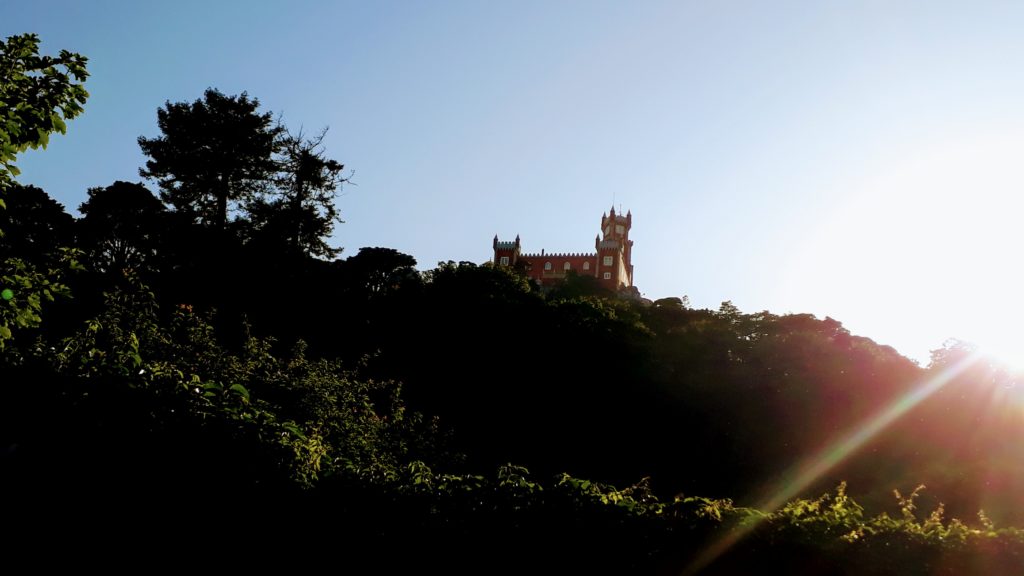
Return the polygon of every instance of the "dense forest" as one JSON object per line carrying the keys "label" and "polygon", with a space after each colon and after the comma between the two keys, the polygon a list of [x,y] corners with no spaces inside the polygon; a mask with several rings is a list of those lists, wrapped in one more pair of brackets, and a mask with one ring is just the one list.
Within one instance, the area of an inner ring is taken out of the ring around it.
{"label": "dense forest", "polygon": [[39,188],[17,183],[16,154],[41,145],[84,109],[87,59],[73,53],[40,57],[37,37],[25,34],[0,42],[0,291],[0,480],[23,537],[96,539],[91,520],[102,515],[124,541],[177,550],[173,535],[201,539],[207,552],[263,548],[239,561],[374,561],[391,571],[436,566],[452,571],[587,570],[603,573],[741,573],[769,568],[804,574],[910,574],[1021,573],[1024,565],[1024,488],[1024,394],[1015,375],[951,341],[924,368],[868,338],[852,335],[837,320],[804,314],[744,313],[727,301],[717,310],[693,309],[683,297],[644,302],[605,292],[588,277],[571,277],[558,288],[542,290],[514,269],[447,261],[421,273],[413,257],[382,246],[340,251],[326,241],[340,220],[334,200],[348,173],[323,147],[323,136],[291,132],[253,97],[208,90],[193,102],[167,102],[156,109],[156,137],[140,136],[143,180],[90,189],[75,216]]}

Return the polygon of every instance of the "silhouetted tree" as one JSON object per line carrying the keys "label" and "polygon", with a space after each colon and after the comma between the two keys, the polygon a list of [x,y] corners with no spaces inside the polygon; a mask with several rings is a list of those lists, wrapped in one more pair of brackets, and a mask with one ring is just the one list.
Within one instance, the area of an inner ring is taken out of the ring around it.
{"label": "silhouetted tree", "polygon": [[0,210],[0,230],[3,230],[3,236],[0,240],[0,259],[19,258],[39,266],[45,266],[56,259],[58,248],[71,246],[73,218],[65,212],[64,207],[38,187],[14,184],[9,187],[6,197],[6,210]]}
{"label": "silhouetted tree", "polygon": [[368,298],[384,294],[416,274],[415,268],[416,260],[411,256],[390,248],[372,247],[365,247],[360,249],[358,254],[348,258],[345,262],[344,269],[351,286]]}
{"label": "silhouetted tree", "polygon": [[230,202],[248,202],[267,191],[277,170],[277,165],[273,157],[282,128],[274,123],[271,113],[259,113],[259,101],[243,92],[240,96],[227,96],[213,88],[205,90],[204,97],[193,102],[166,103],[157,113],[161,136],[154,138],[139,137],[138,143],[149,159],[140,174],[157,182],[161,190],[161,198],[180,212],[219,231],[227,229]]}
{"label": "silhouetted tree", "polygon": [[614,292],[603,286],[601,284],[596,277],[588,275],[579,275],[574,271],[570,271],[566,276],[564,281],[550,289],[548,293],[548,298],[552,300],[563,299],[571,299],[586,296],[602,297],[609,298],[614,296]]}
{"label": "silhouetted tree", "polygon": [[325,240],[333,231],[334,223],[341,222],[334,201],[339,187],[348,180],[342,175],[344,165],[325,156],[322,143],[326,130],[312,138],[306,139],[301,133],[297,135],[285,134],[279,141],[277,190],[273,197],[257,196],[248,205],[254,237],[262,246],[282,241],[290,252],[328,258],[336,257],[342,249],[330,247]]}
{"label": "silhouetted tree", "polygon": [[166,210],[159,200],[140,183],[118,181],[108,187],[88,189],[88,200],[78,208],[84,217],[77,222],[79,242],[93,268],[101,272],[117,271],[126,269],[143,270],[152,267],[160,244],[160,236],[165,230]]}
{"label": "silhouetted tree", "polygon": [[661,298],[653,302],[653,305],[658,308],[664,308],[678,310],[684,310],[690,307],[690,304],[688,296],[683,296],[682,298],[678,297],[671,297]]}

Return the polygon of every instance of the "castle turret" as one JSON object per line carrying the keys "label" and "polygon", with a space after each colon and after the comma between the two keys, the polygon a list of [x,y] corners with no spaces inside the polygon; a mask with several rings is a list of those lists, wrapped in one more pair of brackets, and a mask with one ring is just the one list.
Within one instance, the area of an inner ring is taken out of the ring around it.
{"label": "castle turret", "polygon": [[500,266],[515,266],[520,256],[520,238],[518,234],[514,241],[499,241],[498,237],[496,234],[493,241],[494,259],[494,264]]}
{"label": "castle turret", "polygon": [[631,252],[633,241],[628,238],[631,227],[631,211],[625,215],[617,214],[614,205],[607,214],[602,216],[601,227],[603,236],[595,243],[598,254],[598,271],[597,278],[602,284],[611,290],[616,291],[633,286],[633,266],[631,262]]}

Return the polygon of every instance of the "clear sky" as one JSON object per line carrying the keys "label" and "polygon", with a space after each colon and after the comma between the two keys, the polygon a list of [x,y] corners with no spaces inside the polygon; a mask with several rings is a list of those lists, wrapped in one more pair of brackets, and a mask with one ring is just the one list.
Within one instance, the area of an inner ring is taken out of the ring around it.
{"label": "clear sky", "polygon": [[361,2],[176,0],[172,2],[0,0],[0,36],[36,31],[47,54],[66,48],[90,57],[87,112],[47,149],[23,154],[21,182],[39,185],[75,213],[88,188],[139,178],[138,135],[157,136],[156,109],[167,101],[196,100],[208,86],[232,95],[246,90],[293,129],[329,127],[327,153],[356,171],[338,201],[344,220],[333,241],[351,254],[363,246],[387,246],[412,254],[425,269],[443,260],[488,261],[492,236],[522,236],[525,251],[591,251],[602,213],[614,204],[633,211],[635,282],[647,298],[688,295],[694,306],[714,308],[730,299],[743,311],[806,312],[835,318],[854,331],[923,361],[950,336],[974,341],[1012,359],[1024,358],[1018,327],[1024,325],[1021,213],[1024,182],[1024,2],[559,1]]}

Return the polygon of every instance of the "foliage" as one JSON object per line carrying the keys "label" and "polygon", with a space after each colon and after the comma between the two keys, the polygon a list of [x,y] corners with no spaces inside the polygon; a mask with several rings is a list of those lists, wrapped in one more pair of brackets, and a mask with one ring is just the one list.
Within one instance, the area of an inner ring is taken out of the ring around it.
{"label": "foliage", "polygon": [[38,188],[14,184],[8,190],[6,209],[0,211],[0,229],[5,233],[0,239],[0,288],[3,292],[0,298],[0,349],[4,348],[6,341],[12,338],[16,330],[37,327],[42,320],[42,306],[58,298],[71,296],[67,281],[68,272],[78,269],[78,251],[67,248],[72,242],[72,219],[64,212],[63,208]]}
{"label": "foliage", "polygon": [[154,138],[139,137],[138,142],[144,154],[149,157],[140,174],[157,182],[161,190],[161,199],[190,218],[220,231],[227,229],[232,202],[247,203],[265,192],[277,168],[273,158],[281,128],[275,124],[270,113],[259,113],[259,100],[246,95],[228,96],[210,87],[201,99],[190,102],[167,103],[156,112],[161,135]]}
{"label": "foliage", "polygon": [[660,308],[663,308],[679,310],[684,310],[690,307],[690,303],[687,295],[682,297],[671,297],[661,298],[653,302],[653,306]]}
{"label": "foliage", "polygon": [[846,485],[842,482],[834,495],[827,493],[815,500],[797,499],[767,517],[764,526],[755,533],[755,539],[773,542],[778,548],[789,549],[800,546],[853,573],[876,573],[882,565],[907,574],[953,574],[973,572],[983,566],[996,573],[1016,573],[1024,568],[1024,531],[1016,529],[998,529],[980,512],[981,525],[971,526],[955,518],[946,521],[942,504],[924,518],[917,518],[915,501],[924,486],[919,486],[906,497],[895,491],[900,516],[892,517],[884,512],[870,518],[864,516],[862,507],[846,494]]}
{"label": "foliage", "polygon": [[7,190],[6,201],[6,209],[0,211],[0,230],[4,230],[0,241],[0,258],[20,258],[33,265],[43,268],[54,265],[60,258],[60,248],[71,246],[73,242],[73,219],[65,212],[63,207],[37,187],[14,184]]}
{"label": "foliage", "polygon": [[574,271],[570,271],[562,282],[548,289],[547,296],[550,300],[569,300],[583,297],[600,298],[610,300],[614,298],[614,292],[601,284],[596,277],[587,275],[579,275]]}
{"label": "foliage", "polygon": [[550,481],[536,480],[525,467],[505,463],[492,475],[440,473],[422,462],[411,462],[396,476],[388,479],[383,494],[369,504],[368,517],[349,518],[354,524],[373,526],[372,533],[390,546],[427,545],[438,551],[457,543],[460,553],[445,558],[446,567],[470,568],[500,556],[517,567],[543,562],[548,566],[613,572],[730,574],[760,571],[767,567],[789,573],[898,574],[967,574],[981,567],[998,574],[1018,573],[1024,566],[1024,530],[996,529],[982,514],[979,526],[944,518],[941,506],[922,520],[913,515],[913,496],[898,499],[899,518],[883,513],[869,518],[846,492],[845,483],[816,499],[798,499],[773,512],[735,506],[731,500],[679,495],[666,503],[651,491],[646,479],[624,489],[562,473]]}
{"label": "foliage", "polygon": [[154,138],[138,137],[138,144],[149,159],[139,174],[158,183],[162,199],[190,221],[209,227],[221,233],[220,243],[225,243],[224,233],[228,231],[276,257],[334,257],[342,251],[327,244],[326,239],[341,220],[334,202],[338,189],[350,180],[342,174],[344,165],[326,157],[323,144],[326,129],[313,137],[291,133],[268,112],[259,112],[259,100],[246,95],[228,96],[210,87],[201,99],[191,102],[167,103],[157,111],[160,136]]}
{"label": "foliage", "polygon": [[7,258],[0,263],[0,286],[3,290],[0,294],[0,350],[4,349],[8,340],[13,339],[15,330],[37,327],[42,320],[41,314],[44,303],[53,302],[56,297],[70,297],[70,292],[66,284],[61,281],[64,270],[72,270],[78,267],[75,250],[66,249],[61,252],[62,256],[57,268],[48,269],[44,271],[30,265],[18,258]]}
{"label": "foliage", "polygon": [[[231,352],[218,343],[212,326],[185,304],[176,308],[164,322],[152,293],[135,283],[131,289],[120,289],[108,294],[102,313],[48,352],[46,347],[30,353],[52,368],[51,380],[65,381],[58,404],[75,405],[76,444],[92,437],[98,441],[111,428],[149,447],[134,455],[132,461],[111,466],[129,473],[156,468],[154,473],[193,479],[199,474],[228,479],[245,487],[284,485],[311,486],[323,475],[394,475],[407,453],[426,443],[412,436],[432,432],[419,415],[406,411],[397,383],[366,381],[336,362],[306,359],[301,346],[285,359],[270,354],[271,342],[250,337],[239,351]],[[191,446],[192,453],[180,455],[160,445],[169,442]],[[34,439],[21,437],[19,443],[32,447]],[[71,423],[60,422],[57,429],[66,429]]]}
{"label": "foliage", "polygon": [[345,259],[343,269],[348,280],[347,287],[356,300],[376,298],[382,296],[415,278],[417,274],[415,270],[416,261],[413,257],[390,248],[372,247],[364,247],[355,255]]}
{"label": "foliage", "polygon": [[92,188],[88,190],[88,199],[78,208],[83,216],[77,223],[79,241],[85,253],[87,263],[96,271],[107,273],[120,273],[128,268],[139,273],[156,271],[156,259],[161,249],[162,236],[168,224],[165,208],[155,196],[140,183],[131,183],[118,181],[104,188]]}
{"label": "foliage", "polygon": [[[66,133],[66,121],[80,115],[88,95],[82,84],[88,76],[85,57],[63,49],[57,57],[38,55],[40,38],[33,33],[9,37],[0,44],[0,210],[4,210],[6,192],[19,172],[14,164],[17,154],[31,148],[46,147],[51,132]],[[38,326],[40,319],[41,303],[68,292],[60,280],[61,266],[41,270],[4,248],[0,262],[0,351],[13,336],[14,329]],[[66,252],[59,258],[70,268],[74,263],[74,253]],[[3,246],[10,247],[14,243],[6,238]],[[38,209],[45,210],[48,206],[43,202]],[[5,231],[0,226],[0,238],[4,237]],[[22,232],[9,229],[8,233]],[[12,223],[8,214],[8,226]]]}
{"label": "foliage", "polygon": [[255,238],[263,245],[270,246],[282,241],[284,246],[294,254],[331,258],[337,256],[342,250],[328,246],[325,240],[333,231],[334,223],[341,223],[334,201],[338,189],[349,180],[341,174],[344,168],[341,163],[325,157],[323,147],[324,130],[313,138],[306,138],[302,134],[292,135],[282,131],[277,143],[277,167],[276,190],[273,196],[255,196],[247,206]]}
{"label": "foliage", "polygon": [[88,76],[86,68],[87,58],[63,49],[56,57],[38,55],[40,40],[37,34],[24,34],[10,37],[0,43],[0,194],[12,183],[12,177],[20,174],[14,163],[17,154],[31,148],[46,147],[51,133],[66,133],[66,122],[81,114],[88,94],[82,84]]}

